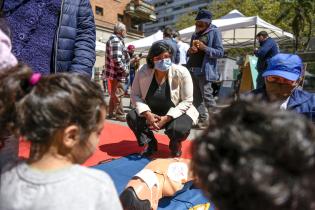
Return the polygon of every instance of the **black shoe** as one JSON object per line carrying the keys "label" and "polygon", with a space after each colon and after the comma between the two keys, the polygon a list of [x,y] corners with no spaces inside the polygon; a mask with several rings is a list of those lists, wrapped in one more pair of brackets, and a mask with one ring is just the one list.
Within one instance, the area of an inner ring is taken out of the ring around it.
{"label": "black shoe", "polygon": [[152,156],[156,151],[157,153],[157,141],[156,139],[152,139],[147,145],[141,154],[142,156],[146,156],[147,157]]}
{"label": "black shoe", "polygon": [[169,148],[171,151],[171,156],[174,157],[180,157],[182,155],[182,151],[181,150],[182,146],[180,141],[171,141],[169,147]]}
{"label": "black shoe", "polygon": [[106,119],[113,119],[115,116],[112,114],[108,114],[106,117]]}

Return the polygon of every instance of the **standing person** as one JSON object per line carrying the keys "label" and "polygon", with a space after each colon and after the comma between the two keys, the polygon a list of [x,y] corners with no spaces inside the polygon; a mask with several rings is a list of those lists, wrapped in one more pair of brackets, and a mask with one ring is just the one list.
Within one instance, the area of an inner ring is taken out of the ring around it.
{"label": "standing person", "polygon": [[139,68],[140,62],[140,56],[139,56],[134,53],[135,51],[135,47],[134,45],[130,45],[126,48],[128,49],[128,53],[130,58],[129,73],[129,77],[125,90],[125,96],[126,94],[127,96],[129,87],[131,87],[133,82],[136,70]]}
{"label": "standing person", "polygon": [[0,103],[5,105],[0,108],[0,132],[8,129],[39,147],[36,153],[27,161],[21,161],[6,165],[2,168],[0,178],[0,209],[23,210],[50,210],[63,209],[92,210],[105,209],[118,210],[122,209],[116,190],[111,179],[106,173],[91,168],[87,168],[79,165],[85,162],[94,152],[98,143],[100,134],[103,129],[106,107],[100,87],[85,76],[77,74],[61,74],[42,76],[38,73],[32,73],[32,70],[24,66],[20,66],[0,74]]}
{"label": "standing person", "polygon": [[172,59],[172,63],[177,64],[179,64],[180,58],[180,53],[179,48],[176,42],[173,38],[174,31],[173,30],[170,26],[168,26],[164,29],[163,34],[163,40],[169,45],[170,45],[173,51],[171,61]]}
{"label": "standing person", "polygon": [[261,31],[256,35],[256,39],[258,40],[260,44],[260,49],[256,48],[254,51],[255,56],[259,57],[258,58],[257,66],[256,67],[258,72],[258,76],[256,80],[256,88],[262,88],[264,85],[264,80],[262,76],[263,72],[267,68],[267,64],[268,60],[274,56],[279,53],[279,47],[277,43],[270,37],[266,31]]}
{"label": "standing person", "polygon": [[118,22],[114,27],[114,33],[110,37],[106,44],[105,67],[105,72],[106,78],[110,80],[110,95],[109,108],[108,119],[114,118],[119,121],[125,122],[126,120],[123,108],[122,99],[125,93],[124,89],[124,85],[127,77],[129,73],[129,62],[130,58],[127,50],[125,46],[124,39],[126,35],[126,26],[122,23]]}
{"label": "standing person", "polygon": [[169,147],[172,156],[177,157],[181,156],[181,142],[185,140],[189,134],[193,123],[196,123],[198,116],[198,112],[193,105],[193,84],[190,74],[186,68],[180,65],[173,64],[171,60],[173,49],[164,41],[158,41],[152,45],[146,58],[147,62],[136,74],[131,93],[131,98],[134,109],[129,112],[127,116],[127,121],[128,125],[136,136],[139,146],[146,146],[142,155],[150,156],[157,151],[157,141],[154,136],[153,131],[163,129],[165,129],[165,133],[170,139]]}
{"label": "standing person", "polygon": [[89,0],[30,0],[26,1],[20,0],[5,0],[3,9],[4,15],[12,32],[12,36],[13,52],[18,60],[29,65],[34,71],[46,75],[53,73],[64,72],[73,72],[83,74],[89,77],[92,75],[92,68],[95,62],[96,55],[95,52],[95,26],[93,13]]}
{"label": "standing person", "polygon": [[214,107],[216,104],[213,94],[213,90],[212,85],[213,81],[217,81],[219,78],[219,73],[216,67],[217,63],[217,58],[223,57],[224,52],[221,39],[221,34],[219,30],[215,25],[211,24],[212,18],[212,14],[208,11],[204,10],[200,10],[197,15],[195,19],[196,32],[192,36],[188,53],[189,59],[188,57],[187,68],[190,70],[194,84],[194,105],[199,112],[199,119],[198,128],[204,128],[207,123],[207,119],[206,108],[207,108],[210,118],[214,110]]}
{"label": "standing person", "polygon": [[184,43],[181,39],[181,37],[178,31],[176,32],[175,32],[173,36],[175,39],[177,43],[179,49],[180,55],[180,59],[179,64],[185,66],[186,66],[187,60],[187,52],[190,47],[187,43]]}

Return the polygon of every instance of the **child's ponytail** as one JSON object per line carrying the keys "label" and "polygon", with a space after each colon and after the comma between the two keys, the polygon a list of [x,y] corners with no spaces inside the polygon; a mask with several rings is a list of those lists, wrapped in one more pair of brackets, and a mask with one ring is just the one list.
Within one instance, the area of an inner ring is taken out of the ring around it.
{"label": "child's ponytail", "polygon": [[0,137],[9,133],[15,130],[16,126],[16,118],[18,114],[16,111],[16,103],[20,100],[30,91],[31,87],[29,83],[29,80],[32,74],[32,70],[28,67],[24,65],[19,65],[11,69],[1,72],[0,73]]}

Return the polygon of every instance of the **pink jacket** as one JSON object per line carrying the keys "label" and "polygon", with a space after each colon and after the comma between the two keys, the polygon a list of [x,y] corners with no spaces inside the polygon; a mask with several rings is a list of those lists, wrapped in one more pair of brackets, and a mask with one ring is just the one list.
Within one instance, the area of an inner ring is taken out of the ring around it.
{"label": "pink jacket", "polygon": [[12,45],[10,40],[9,37],[0,30],[0,70],[8,69],[17,65],[17,60],[15,57],[11,52]]}

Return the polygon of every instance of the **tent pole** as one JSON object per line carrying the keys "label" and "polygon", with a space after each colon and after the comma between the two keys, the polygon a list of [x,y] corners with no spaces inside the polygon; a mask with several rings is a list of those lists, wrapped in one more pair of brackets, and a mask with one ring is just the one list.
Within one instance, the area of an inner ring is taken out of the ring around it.
{"label": "tent pole", "polygon": [[255,24],[255,28],[254,41],[254,50],[256,47],[256,40],[257,28],[257,24]]}
{"label": "tent pole", "polygon": [[233,45],[235,45],[235,28],[233,31]]}

